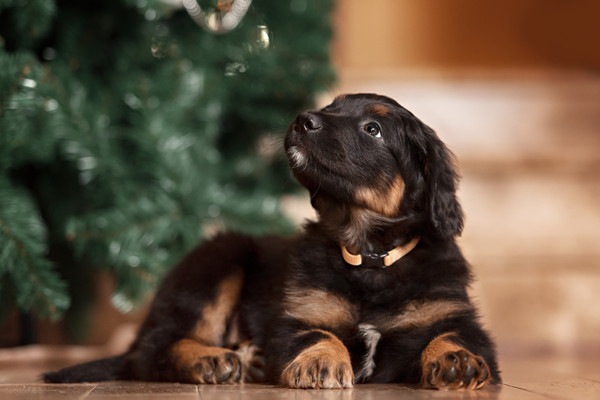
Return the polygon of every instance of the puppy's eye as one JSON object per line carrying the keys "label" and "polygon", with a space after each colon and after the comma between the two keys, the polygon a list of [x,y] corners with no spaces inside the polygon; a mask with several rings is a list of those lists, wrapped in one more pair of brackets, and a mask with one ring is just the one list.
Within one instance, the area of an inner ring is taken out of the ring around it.
{"label": "puppy's eye", "polygon": [[368,134],[376,138],[382,138],[381,132],[381,128],[378,123],[373,122],[369,122],[363,126],[363,130]]}

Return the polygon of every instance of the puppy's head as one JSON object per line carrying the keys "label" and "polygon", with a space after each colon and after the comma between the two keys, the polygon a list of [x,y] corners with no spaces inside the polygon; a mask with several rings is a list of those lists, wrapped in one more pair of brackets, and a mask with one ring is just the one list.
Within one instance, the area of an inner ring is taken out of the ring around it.
{"label": "puppy's head", "polygon": [[285,138],[285,149],[294,175],[311,193],[312,203],[322,218],[340,209],[362,209],[391,221],[402,219],[416,221],[443,237],[452,237],[461,233],[463,222],[463,214],[456,197],[457,175],[453,166],[451,153],[431,129],[392,99],[374,94],[352,94],[338,97],[329,105],[318,111],[302,112],[291,125]]}

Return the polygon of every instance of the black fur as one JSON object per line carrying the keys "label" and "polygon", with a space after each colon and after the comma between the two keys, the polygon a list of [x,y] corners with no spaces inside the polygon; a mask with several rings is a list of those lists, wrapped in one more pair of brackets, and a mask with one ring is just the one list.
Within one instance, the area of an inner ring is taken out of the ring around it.
{"label": "black fur", "polygon": [[[344,375],[345,357],[316,352],[316,348],[339,348],[338,339],[348,351],[355,375],[364,367],[370,343],[360,331],[365,324],[381,334],[371,356],[374,367],[364,381],[420,383],[427,387],[468,387],[471,372],[459,365],[447,368],[464,368],[463,383],[453,381],[452,373],[436,376],[444,361],[430,361],[425,350],[440,335],[451,333],[445,345],[456,345],[470,353],[477,366],[480,382],[500,383],[493,342],[481,326],[466,291],[471,279],[470,269],[454,239],[463,229],[463,212],[456,197],[457,179],[451,153],[431,129],[392,99],[372,94],[342,95],[323,110],[301,113],[290,127],[284,143],[294,177],[310,191],[312,204],[320,215],[316,222],[307,222],[303,233],[293,238],[248,236],[232,233],[222,234],[196,248],[165,278],[134,343],[126,354],[115,358],[88,363],[43,375],[47,382],[67,382],[120,379],[219,383],[264,376],[252,373],[265,355],[265,380],[292,387],[347,387]],[[357,253],[383,253],[419,237],[418,246],[388,268],[350,266],[341,256],[342,245]],[[226,371],[237,368],[238,348],[249,342],[261,349],[238,376]],[[199,343],[197,359],[187,360],[186,353],[174,349],[187,338]],[[217,339],[209,339],[204,321],[215,321],[226,314]],[[216,313],[216,300],[231,295],[235,302]],[[228,278],[235,283],[239,276],[239,289],[223,289]],[[227,357],[210,353],[214,347],[227,348]],[[329,320],[320,319],[320,311],[330,316]]]}

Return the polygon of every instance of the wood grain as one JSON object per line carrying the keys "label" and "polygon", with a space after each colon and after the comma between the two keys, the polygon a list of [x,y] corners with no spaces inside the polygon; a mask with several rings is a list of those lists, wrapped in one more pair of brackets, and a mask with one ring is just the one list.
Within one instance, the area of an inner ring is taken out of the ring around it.
{"label": "wood grain", "polygon": [[[501,360],[504,376],[504,385],[488,387],[478,391],[450,391],[424,390],[411,386],[391,384],[380,385],[370,384],[360,384],[351,389],[315,390],[287,389],[269,385],[247,384],[225,385],[201,385],[137,382],[103,382],[95,384],[42,384],[38,383],[14,384],[8,383],[0,384],[0,400],[38,399],[50,400],[65,399],[118,399],[122,400],[151,399],[183,400],[189,399],[232,400],[314,400],[318,399],[333,400],[403,400],[414,399],[418,400],[439,399],[451,400],[476,399],[505,400],[564,399],[593,400],[600,398],[600,381],[596,379],[600,374],[600,363],[590,359],[571,360],[559,357],[521,360],[517,359]],[[28,363],[24,370],[31,375],[32,383],[40,370],[33,372],[36,366]],[[10,372],[16,376],[21,376],[25,374],[14,374],[21,368],[18,364]],[[0,370],[0,378],[6,375],[7,366],[3,366]]]}

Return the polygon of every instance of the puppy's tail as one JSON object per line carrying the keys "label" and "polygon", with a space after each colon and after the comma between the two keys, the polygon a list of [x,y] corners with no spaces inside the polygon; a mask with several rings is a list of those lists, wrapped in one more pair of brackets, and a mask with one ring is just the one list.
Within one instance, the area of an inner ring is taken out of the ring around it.
{"label": "puppy's tail", "polygon": [[119,380],[128,379],[126,372],[126,353],[122,355],[100,359],[64,368],[57,371],[45,372],[42,376],[43,381],[47,383],[66,383],[93,382],[113,380]]}

